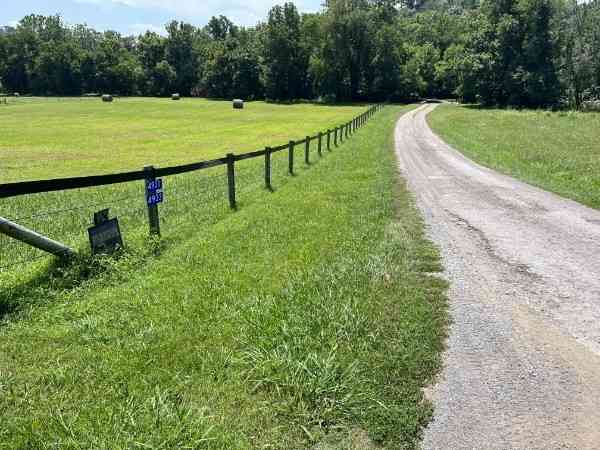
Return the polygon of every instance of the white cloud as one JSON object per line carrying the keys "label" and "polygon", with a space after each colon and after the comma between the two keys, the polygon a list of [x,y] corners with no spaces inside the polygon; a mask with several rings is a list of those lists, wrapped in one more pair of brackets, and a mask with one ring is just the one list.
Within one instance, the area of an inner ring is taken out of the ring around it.
{"label": "white cloud", "polygon": [[128,29],[128,34],[135,35],[143,34],[147,31],[154,32],[161,35],[166,35],[165,26],[161,25],[149,24],[136,23],[129,26]]}

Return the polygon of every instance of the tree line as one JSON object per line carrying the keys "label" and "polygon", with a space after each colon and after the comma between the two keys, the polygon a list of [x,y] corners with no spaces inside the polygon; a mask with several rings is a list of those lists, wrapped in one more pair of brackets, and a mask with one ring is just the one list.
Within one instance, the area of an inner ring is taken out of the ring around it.
{"label": "tree line", "polygon": [[287,101],[314,99],[325,101],[408,101],[424,97],[454,97],[465,102],[532,107],[582,107],[600,99],[600,0],[581,2],[571,0],[328,0],[319,13],[301,14],[292,2],[273,7],[265,20],[253,27],[238,26],[226,17],[214,17],[203,27],[176,21],[167,24],[164,36],[150,31],[138,36],[125,36],[113,31],[98,32],[85,25],[66,26],[60,16],[27,15],[14,27],[0,27],[0,90],[40,95],[79,95],[87,93],[162,96],[177,92],[183,95]]}

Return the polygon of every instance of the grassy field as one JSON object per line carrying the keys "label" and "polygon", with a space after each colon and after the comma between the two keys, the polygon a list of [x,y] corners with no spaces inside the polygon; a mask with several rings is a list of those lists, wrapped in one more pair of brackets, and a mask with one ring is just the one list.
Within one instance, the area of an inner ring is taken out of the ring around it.
{"label": "grassy field", "polygon": [[162,167],[220,157],[229,152],[239,153],[282,144],[291,139],[297,140],[342,123],[357,115],[361,108],[357,106],[276,105],[259,102],[247,102],[245,110],[233,110],[230,102],[221,102],[198,99],[184,99],[178,102],[167,99],[133,98],[116,99],[113,103],[102,103],[99,98],[73,99],[24,99],[11,99],[10,105],[0,105],[0,183],[38,179],[97,174],[140,169],[150,164]]}
{"label": "grassy field", "polygon": [[484,165],[579,202],[594,208],[600,208],[600,113],[554,112],[482,109],[468,106],[463,107],[443,105],[429,115],[429,124],[442,138],[474,160]]}
{"label": "grassy field", "polygon": [[417,448],[422,427],[431,417],[431,408],[421,392],[439,369],[446,322],[445,283],[430,273],[441,270],[437,252],[425,238],[421,219],[404,184],[397,179],[392,137],[395,120],[406,108],[389,106],[348,141],[308,167],[298,163],[297,177],[285,176],[285,154],[274,162],[275,193],[262,189],[260,169],[251,165],[240,176],[240,210],[234,214],[226,209],[224,192],[214,187],[220,172],[209,178],[189,177],[167,185],[167,203],[162,207],[164,240],[145,244],[126,234],[127,249],[118,259],[84,259],[68,268],[41,263],[32,270],[0,274],[0,448],[123,449],[143,448],[272,449]]}
{"label": "grassy field", "polygon": [[[244,111],[233,110],[230,102],[185,99],[178,102],[167,99],[118,99],[108,105],[95,98],[11,98],[11,104],[0,108],[1,133],[3,138],[0,142],[0,182],[15,181],[137,170],[150,163],[160,166],[193,162],[222,156],[229,151],[240,153],[279,144],[337,126],[362,112],[366,108],[359,106],[276,105],[259,102],[248,103]],[[42,194],[0,201],[1,215],[75,248],[87,247],[87,231],[95,211],[106,208],[119,217],[121,226],[131,240],[136,238],[145,221],[143,183],[129,183],[108,187]],[[223,167],[212,170],[167,178],[167,194],[169,198],[162,213],[166,227],[172,225],[191,213],[189,199],[195,198],[194,220],[211,222],[214,216],[214,198],[225,198],[226,181]],[[0,273],[9,266],[45,256],[40,252],[0,236]],[[242,190],[260,183],[261,161],[257,160],[238,165],[237,182]],[[276,178],[287,170],[286,155],[279,154],[275,163]],[[297,160],[302,161],[302,149],[298,149]]]}

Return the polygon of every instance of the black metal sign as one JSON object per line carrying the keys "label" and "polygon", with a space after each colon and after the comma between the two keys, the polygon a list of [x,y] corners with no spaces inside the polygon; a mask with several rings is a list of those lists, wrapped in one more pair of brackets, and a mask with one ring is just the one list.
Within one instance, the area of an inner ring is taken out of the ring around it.
{"label": "black metal sign", "polygon": [[123,246],[123,242],[117,217],[108,221],[108,210],[105,210],[98,213],[96,213],[94,218],[95,226],[88,229],[89,239],[93,255],[100,254],[111,254]]}

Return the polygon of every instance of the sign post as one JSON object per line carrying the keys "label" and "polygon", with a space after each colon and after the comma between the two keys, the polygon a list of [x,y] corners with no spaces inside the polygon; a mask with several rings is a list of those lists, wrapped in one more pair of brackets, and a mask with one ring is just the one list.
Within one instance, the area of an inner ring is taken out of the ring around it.
{"label": "sign post", "polygon": [[145,186],[146,202],[148,210],[149,228],[151,234],[160,236],[160,223],[159,218],[158,205],[164,201],[163,186],[162,179],[156,179],[155,174],[155,170],[153,166],[148,166],[143,169],[146,173]]}

